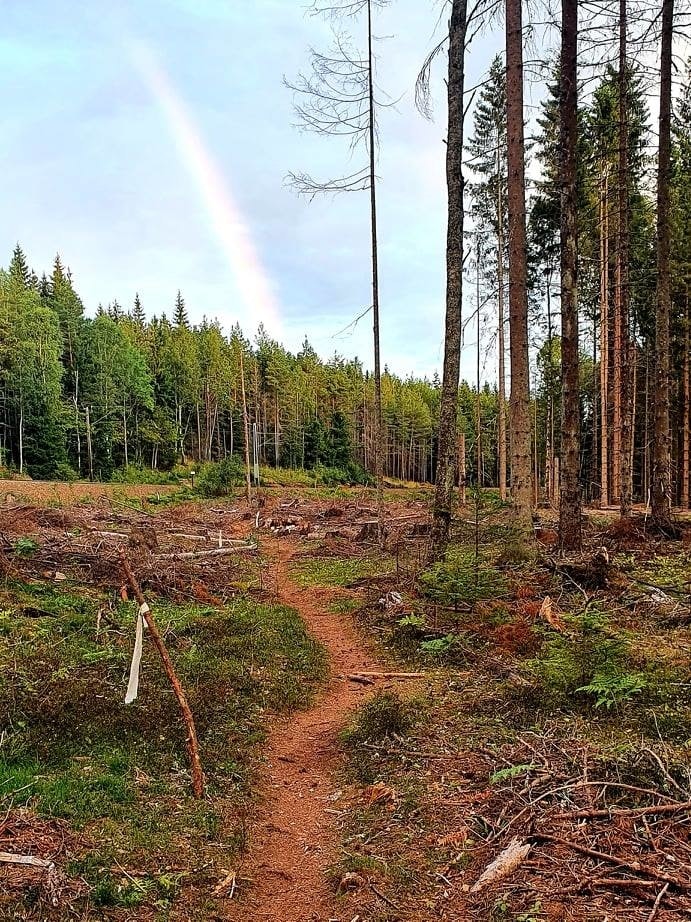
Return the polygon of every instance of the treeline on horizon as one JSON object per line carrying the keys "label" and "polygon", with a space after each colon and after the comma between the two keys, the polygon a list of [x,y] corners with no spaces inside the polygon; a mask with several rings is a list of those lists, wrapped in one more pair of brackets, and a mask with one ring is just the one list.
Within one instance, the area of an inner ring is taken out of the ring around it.
{"label": "treeline on horizon", "polygon": [[[375,452],[381,451],[386,476],[423,482],[435,479],[441,386],[438,377],[402,379],[386,368],[382,377],[384,439],[375,444],[374,380],[358,359],[320,359],[307,340],[295,355],[260,330],[252,343],[237,325],[226,336],[216,321],[191,326],[181,294],[171,306],[171,317],[148,317],[137,295],[127,311],[115,302],[88,318],[68,271],[57,257],[50,276],[36,277],[18,244],[7,271],[0,271],[0,461],[5,468],[40,478],[90,477],[107,480],[126,467],[167,471],[181,463],[210,461],[244,453],[243,384],[250,437],[256,424],[260,463],[296,469],[327,465],[373,471]],[[619,76],[610,66],[579,111],[578,193],[581,439],[581,484],[587,501],[617,502],[622,448],[621,389],[628,378],[632,389],[631,461],[634,499],[646,500],[650,492],[654,435],[656,264],[655,160],[650,116],[642,79],[633,66],[628,76],[628,289],[630,337],[617,328],[620,262],[617,185]],[[558,498],[561,405],[558,82],[555,78],[541,107],[533,153],[540,175],[529,201],[528,244],[531,348],[533,469],[537,497]],[[496,206],[506,199],[506,80],[503,62],[497,58],[478,96],[466,147],[473,228],[467,235],[467,340],[479,337],[478,364],[484,368],[490,353],[495,361],[506,322],[508,241],[505,212]],[[691,77],[689,72],[675,101],[671,184],[672,242],[670,367],[673,501],[689,506],[689,423],[691,411]],[[502,432],[500,407],[508,388],[503,362],[496,362],[500,374],[496,386],[460,384],[459,431],[465,440],[465,480],[498,486],[505,497],[510,479],[510,432]]]}

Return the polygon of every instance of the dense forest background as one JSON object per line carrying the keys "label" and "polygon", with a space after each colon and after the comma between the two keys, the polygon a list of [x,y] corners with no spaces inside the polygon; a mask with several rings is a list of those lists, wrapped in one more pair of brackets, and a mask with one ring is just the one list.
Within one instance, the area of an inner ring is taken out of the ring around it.
{"label": "dense forest background", "polygon": [[[294,355],[260,329],[253,341],[237,325],[227,335],[216,320],[190,326],[182,293],[172,294],[170,316],[150,316],[137,295],[127,308],[114,302],[87,316],[75,281],[58,256],[49,274],[38,276],[18,243],[7,269],[0,272],[0,466],[6,471],[42,478],[110,478],[128,468],[168,471],[180,464],[210,461],[245,452],[245,409],[251,434],[255,425],[261,463],[292,468],[335,467],[355,482],[374,468],[375,452],[381,452],[386,476],[426,482],[435,479],[440,390],[438,378],[401,378],[385,367],[382,376],[382,407],[385,435],[378,445],[375,437],[374,380],[358,358],[321,359],[307,341]],[[652,466],[656,282],[656,225],[654,140],[643,75],[632,66],[625,79],[628,95],[628,212],[630,334],[625,358],[615,325],[618,217],[618,117],[620,74],[610,65],[579,110],[578,195],[581,441],[581,482],[586,500],[617,503],[620,442],[616,387],[622,361],[631,373],[634,433],[630,441],[634,499],[647,500]],[[470,182],[465,335],[479,366],[475,382],[461,384],[459,408],[466,481],[506,488],[507,450],[504,355],[506,230],[506,77],[502,59],[497,58],[475,100],[465,149]],[[530,147],[531,171],[538,177],[529,194],[528,236],[533,450],[537,498],[555,499],[558,492],[561,410],[559,272],[559,106],[557,70],[539,115],[537,137]],[[673,502],[689,506],[689,422],[691,410],[691,70],[675,94],[673,124],[671,390]]]}

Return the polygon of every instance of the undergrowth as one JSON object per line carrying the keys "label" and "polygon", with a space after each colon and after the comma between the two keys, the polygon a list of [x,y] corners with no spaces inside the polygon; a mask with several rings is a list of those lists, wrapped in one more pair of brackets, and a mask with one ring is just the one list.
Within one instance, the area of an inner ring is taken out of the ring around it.
{"label": "undergrowth", "polygon": [[[305,707],[326,670],[324,651],[309,637],[297,612],[284,606],[238,600],[224,608],[157,602],[151,606],[194,711],[210,799],[198,803],[191,798],[184,733],[176,702],[152,645],[145,639],[139,698],[131,706],[123,703],[134,634],[135,606],[122,602],[108,608],[97,631],[98,612],[105,599],[43,584],[16,585],[2,591],[0,604],[0,810],[27,807],[43,817],[62,817],[82,833],[86,847],[78,860],[80,873],[93,888],[93,901],[106,908],[171,901],[179,888],[175,881],[162,881],[158,868],[181,861],[194,865],[208,848],[211,867],[221,853],[212,844],[224,840],[223,862],[244,845],[243,805],[249,795],[256,747],[264,738],[265,712]],[[118,865],[137,868],[138,888],[112,868]]]}

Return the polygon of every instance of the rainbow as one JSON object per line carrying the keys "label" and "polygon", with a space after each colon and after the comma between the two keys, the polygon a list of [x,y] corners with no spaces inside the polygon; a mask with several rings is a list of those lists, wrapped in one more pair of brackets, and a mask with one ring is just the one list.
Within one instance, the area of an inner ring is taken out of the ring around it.
{"label": "rainbow", "polygon": [[139,39],[128,43],[132,61],[166,122],[181,161],[198,190],[218,244],[231,270],[239,296],[248,315],[265,326],[268,332],[279,337],[281,329],[279,309],[270,277],[264,267],[252,237],[250,225],[244,216],[227,178],[209,150],[191,112],[150,47]]}

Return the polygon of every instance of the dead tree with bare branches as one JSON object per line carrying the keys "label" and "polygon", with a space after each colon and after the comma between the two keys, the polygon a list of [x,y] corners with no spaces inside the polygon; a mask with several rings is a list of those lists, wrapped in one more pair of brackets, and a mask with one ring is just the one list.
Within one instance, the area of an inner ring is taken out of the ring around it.
{"label": "dead tree with bare branches", "polygon": [[[379,543],[384,543],[383,459],[385,451],[381,388],[380,313],[376,162],[377,152],[377,111],[385,103],[378,100],[375,90],[375,58],[373,50],[373,8],[385,6],[389,0],[341,0],[327,5],[315,3],[311,12],[334,20],[335,26],[333,45],[328,54],[310,49],[310,71],[308,75],[301,74],[293,81],[284,81],[286,86],[293,91],[299,128],[318,134],[346,139],[351,153],[364,153],[363,166],[350,173],[321,181],[304,172],[289,172],[289,181],[298,193],[312,197],[316,195],[368,190],[370,204],[371,260],[375,411],[375,444],[374,461],[377,495]],[[366,18],[366,50],[364,54],[356,50],[349,35],[341,29],[344,19],[354,19],[363,14]]]}

